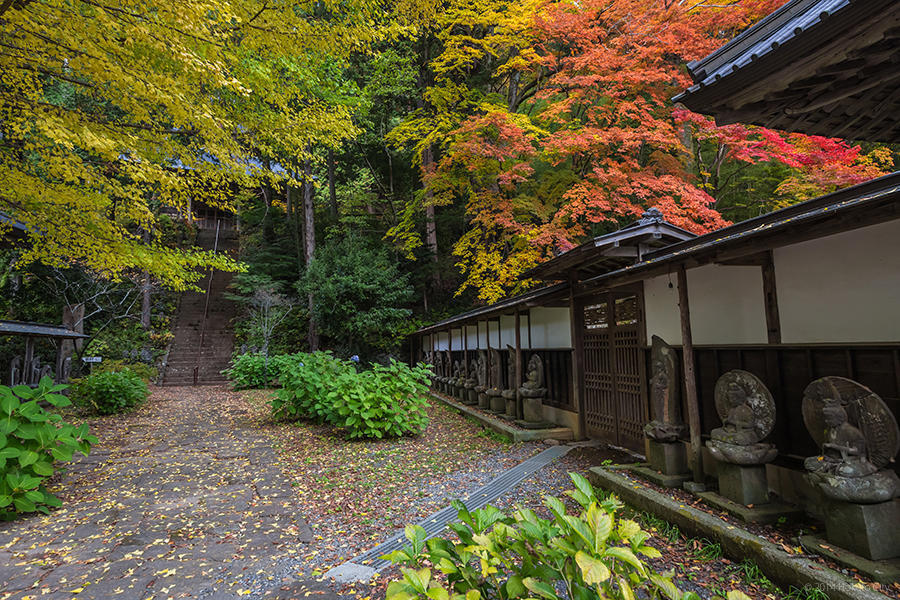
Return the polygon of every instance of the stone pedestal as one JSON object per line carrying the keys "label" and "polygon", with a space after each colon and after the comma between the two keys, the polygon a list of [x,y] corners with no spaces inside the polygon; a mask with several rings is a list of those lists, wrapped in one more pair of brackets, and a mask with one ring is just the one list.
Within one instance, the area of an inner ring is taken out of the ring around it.
{"label": "stone pedestal", "polygon": [[486,393],[486,388],[479,386],[475,388],[476,394],[477,392],[478,407],[486,410],[490,408],[490,399]]}
{"label": "stone pedestal", "polygon": [[466,386],[465,391],[463,397],[463,402],[468,405],[475,405],[478,401],[477,397],[477,393],[473,387]]}
{"label": "stone pedestal", "polygon": [[502,395],[505,403],[505,414],[501,416],[507,419],[515,419],[517,416],[517,411],[516,394],[515,390],[504,390]]}
{"label": "stone pedestal", "polygon": [[505,413],[506,409],[506,402],[502,395],[501,391],[497,389],[490,389],[485,392],[489,399],[489,410],[494,413],[501,414]]}
{"label": "stone pedestal", "polygon": [[718,462],[718,472],[719,494],[737,503],[745,505],[758,505],[767,503],[769,499],[765,465],[755,465],[749,466]]}
{"label": "stone pedestal", "polygon": [[529,422],[543,422],[542,397],[523,397],[523,413],[524,421]]}
{"label": "stone pedestal", "polygon": [[682,475],[689,472],[686,451],[684,444],[680,442],[660,442],[648,438],[646,443],[647,449],[647,456],[650,467],[665,475]]}
{"label": "stone pedestal", "polygon": [[897,528],[900,523],[900,498],[876,504],[859,504],[835,501],[829,502],[826,508],[826,534],[829,542],[871,560],[885,560],[900,557],[900,538],[897,534]]}

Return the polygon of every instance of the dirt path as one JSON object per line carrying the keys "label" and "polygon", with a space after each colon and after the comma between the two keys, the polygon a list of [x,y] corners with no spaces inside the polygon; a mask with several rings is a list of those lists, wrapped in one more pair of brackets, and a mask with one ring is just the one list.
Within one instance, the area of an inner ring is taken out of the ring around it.
{"label": "dirt path", "polygon": [[248,406],[240,396],[221,388],[156,388],[145,406],[131,415],[94,421],[90,425],[101,440],[89,457],[80,459],[52,488],[65,505],[48,516],[39,515],[0,525],[0,599],[125,598],[259,598],[322,597],[326,589],[274,576],[277,563],[301,551],[313,535],[298,510],[289,482],[283,476],[270,440],[252,421]]}

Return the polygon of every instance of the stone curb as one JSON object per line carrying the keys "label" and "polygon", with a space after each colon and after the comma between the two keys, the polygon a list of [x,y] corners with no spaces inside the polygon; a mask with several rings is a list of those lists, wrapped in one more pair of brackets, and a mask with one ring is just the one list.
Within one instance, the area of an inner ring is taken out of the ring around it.
{"label": "stone curb", "polygon": [[463,404],[454,401],[433,392],[429,392],[431,397],[443,403],[452,409],[478,420],[479,422],[514,442],[537,441],[547,439],[554,439],[562,441],[574,440],[574,436],[571,429],[564,427],[559,427],[548,429],[522,430],[511,426],[502,420],[489,417]]}
{"label": "stone curb", "polygon": [[885,600],[887,596],[856,583],[846,577],[811,560],[787,553],[778,546],[765,539],[732,525],[706,512],[683,505],[665,495],[636,483],[623,476],[600,467],[592,467],[589,472],[589,478],[595,486],[616,493],[622,501],[639,510],[651,513],[677,526],[682,531],[694,536],[700,536],[720,544],[725,555],[735,560],[752,559],[770,579],[785,588],[792,586],[799,588],[806,586],[817,588],[825,592],[830,600]]}

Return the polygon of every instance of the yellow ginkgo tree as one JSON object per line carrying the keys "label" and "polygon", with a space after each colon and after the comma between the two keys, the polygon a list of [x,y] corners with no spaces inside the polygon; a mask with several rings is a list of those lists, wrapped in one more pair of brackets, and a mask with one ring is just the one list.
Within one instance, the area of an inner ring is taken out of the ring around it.
{"label": "yellow ginkgo tree", "polygon": [[75,264],[113,278],[133,269],[143,271],[172,288],[183,289],[198,278],[198,267],[237,268],[231,260],[205,253],[164,247],[142,232],[155,230],[154,207],[160,205],[186,211],[191,200],[227,209],[236,187],[291,178],[314,146],[333,145],[353,133],[353,101],[330,76],[349,53],[364,49],[402,25],[385,25],[385,7],[375,0],[323,0],[292,2],[269,0],[0,0],[0,217],[0,235],[16,221],[27,230],[19,262],[39,261],[55,266]]}

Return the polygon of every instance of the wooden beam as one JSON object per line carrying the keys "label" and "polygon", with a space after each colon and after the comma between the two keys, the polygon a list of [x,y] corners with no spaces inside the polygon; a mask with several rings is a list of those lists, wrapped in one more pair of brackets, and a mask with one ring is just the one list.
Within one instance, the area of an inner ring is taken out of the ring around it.
{"label": "wooden beam", "polygon": [[781,335],[780,319],[778,303],[774,261],[772,251],[766,252],[767,260],[762,266],[762,275],[768,342],[770,344],[780,344],[782,340]]}
{"label": "wooden beam", "polygon": [[691,326],[686,273],[684,265],[679,265],[677,272],[678,290],[681,325],[683,355],[682,359],[690,438],[690,453],[692,460],[694,482],[700,483],[704,481],[701,452],[701,438],[699,408],[697,394]]}

